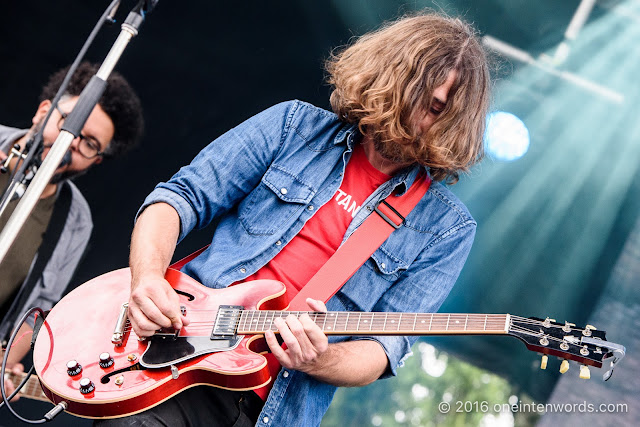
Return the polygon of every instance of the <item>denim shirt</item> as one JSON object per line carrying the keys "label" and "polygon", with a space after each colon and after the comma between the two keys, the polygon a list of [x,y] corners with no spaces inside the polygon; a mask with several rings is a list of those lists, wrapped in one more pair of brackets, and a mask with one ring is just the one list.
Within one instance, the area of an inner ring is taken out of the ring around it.
{"label": "denim shirt", "polygon": [[[208,287],[220,288],[248,277],[265,265],[296,235],[319,208],[332,198],[339,187],[354,144],[359,137],[357,127],[340,121],[335,114],[299,101],[289,101],[274,106],[254,116],[215,140],[201,151],[190,164],[182,168],[166,183],[160,183],[146,199],[140,211],[152,203],[166,202],[176,209],[181,220],[180,241],[193,229],[207,226],[213,219],[220,218],[209,249],[184,267],[183,271]],[[405,223],[390,236],[327,304],[330,311],[435,312],[449,293],[461,270],[472,245],[476,224],[465,206],[442,184],[434,182],[424,197],[407,217]],[[319,424],[331,401],[336,388],[300,372],[281,369],[257,422],[263,426],[311,426]],[[421,168],[415,167],[402,171],[377,189],[363,204],[345,233],[345,241],[372,211],[376,204],[397,189],[400,196],[410,186]],[[379,336],[330,337],[330,342],[352,339],[366,339],[378,341],[388,356],[390,369],[382,377],[392,376],[410,353],[415,337]]]}

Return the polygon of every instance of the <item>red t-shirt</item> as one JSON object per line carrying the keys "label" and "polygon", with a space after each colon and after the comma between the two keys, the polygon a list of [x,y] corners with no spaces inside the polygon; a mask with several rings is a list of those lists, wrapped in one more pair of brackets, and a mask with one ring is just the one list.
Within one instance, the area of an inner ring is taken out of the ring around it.
{"label": "red t-shirt", "polygon": [[[328,260],[341,244],[346,230],[365,200],[382,184],[392,177],[379,171],[370,164],[362,146],[357,144],[351,158],[346,167],[342,184],[331,200],[321,207],[296,236],[266,265],[246,280],[268,279],[281,281],[286,285],[289,301],[304,287],[313,276]],[[277,375],[280,365],[272,354],[266,354],[272,378]],[[273,382],[255,391],[265,401]]]}
{"label": "red t-shirt", "polygon": [[390,176],[379,171],[370,164],[362,146],[357,144],[351,158],[346,167],[343,181],[341,186],[330,200],[309,220],[298,234],[265,266],[246,280],[269,279],[281,281],[286,285],[290,301],[298,292],[328,260],[338,248],[342,242],[346,230],[363,203],[380,185],[389,180]]}

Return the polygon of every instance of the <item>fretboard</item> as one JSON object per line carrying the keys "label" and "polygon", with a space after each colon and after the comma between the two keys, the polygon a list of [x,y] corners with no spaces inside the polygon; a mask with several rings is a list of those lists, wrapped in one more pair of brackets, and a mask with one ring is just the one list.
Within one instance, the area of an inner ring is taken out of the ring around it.
{"label": "fretboard", "polygon": [[[38,378],[36,375],[32,375],[27,382],[20,391],[21,397],[26,397],[32,399],[44,401],[49,402],[49,400],[43,392]],[[16,388],[21,382],[24,378],[26,374],[22,374],[18,375],[11,373],[5,374],[5,379],[10,379]]]}
{"label": "fretboard", "polygon": [[305,313],[328,335],[433,335],[466,334],[472,335],[481,334],[507,334],[509,325],[509,314],[475,314],[411,313],[371,312],[333,312],[321,313],[317,312],[244,310],[239,318],[237,331],[239,335],[250,334],[260,334],[267,330],[277,331],[273,321],[277,318],[284,318],[291,314],[298,317]]}

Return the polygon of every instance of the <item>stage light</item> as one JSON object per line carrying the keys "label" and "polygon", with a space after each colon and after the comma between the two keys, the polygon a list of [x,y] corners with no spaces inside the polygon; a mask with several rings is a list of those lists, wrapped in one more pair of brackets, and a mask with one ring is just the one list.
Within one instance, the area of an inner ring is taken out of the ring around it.
{"label": "stage light", "polygon": [[527,151],[529,147],[530,141],[528,129],[522,121],[513,114],[501,111],[490,113],[487,119],[487,125],[484,138],[486,151],[495,159],[507,161],[513,161],[523,156]]}

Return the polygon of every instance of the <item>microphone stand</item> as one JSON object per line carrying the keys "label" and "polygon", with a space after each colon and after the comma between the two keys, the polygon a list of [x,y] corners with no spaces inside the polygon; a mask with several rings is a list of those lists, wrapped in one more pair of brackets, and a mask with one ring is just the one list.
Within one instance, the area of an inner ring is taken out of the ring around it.
{"label": "microphone stand", "polygon": [[121,31],[97,73],[89,82],[80,95],[77,103],[65,121],[60,133],[40,166],[6,225],[0,234],[0,262],[3,260],[17,236],[55,172],[72,142],[80,133],[86,121],[101,97],[106,87],[108,78],[131,39],[137,35],[146,13],[150,12],[159,0],[140,0],[127,17],[121,27]]}

